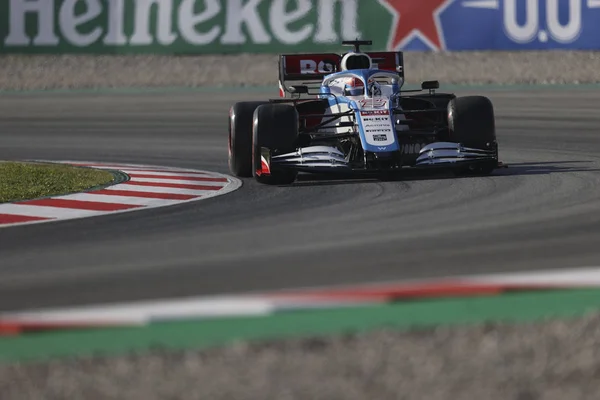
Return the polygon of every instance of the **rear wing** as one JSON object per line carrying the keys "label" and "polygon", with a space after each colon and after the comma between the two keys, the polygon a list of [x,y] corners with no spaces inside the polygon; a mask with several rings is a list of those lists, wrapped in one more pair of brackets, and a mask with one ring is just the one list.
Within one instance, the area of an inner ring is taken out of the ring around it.
{"label": "rear wing", "polygon": [[[332,53],[321,53],[317,54],[285,54],[280,56],[279,61],[279,75],[280,97],[286,97],[290,93],[287,82],[301,82],[304,84],[320,84],[327,75],[340,71],[340,65],[342,60],[342,56]],[[365,52],[372,58],[373,64],[373,68],[383,70],[396,72],[400,78],[404,79],[404,61],[402,52]]]}

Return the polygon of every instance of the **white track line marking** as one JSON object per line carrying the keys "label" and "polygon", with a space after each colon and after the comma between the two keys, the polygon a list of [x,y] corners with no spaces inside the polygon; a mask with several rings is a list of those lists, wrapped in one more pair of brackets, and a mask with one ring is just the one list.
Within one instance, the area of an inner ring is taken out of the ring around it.
{"label": "white track line marking", "polygon": [[152,176],[163,176],[186,177],[199,178],[206,177],[210,177],[205,173],[201,173],[179,172],[164,172],[158,171],[140,170],[122,169],[120,170],[128,174],[142,174]]}
{"label": "white track line marking", "polygon": [[129,170],[133,170],[150,171],[154,170],[159,171],[165,170],[166,171],[179,171],[179,168],[168,167],[164,167],[144,165],[120,164],[97,164],[79,163],[75,163],[63,162],[65,163],[83,167],[100,169],[104,169],[123,170],[121,171]]}
{"label": "white track line marking", "polygon": [[[196,175],[211,175],[212,173],[207,171],[203,171],[186,169],[182,169],[171,167],[152,166],[146,165],[115,164],[96,164],[76,163],[71,165],[86,167],[89,168],[104,169],[119,170],[125,172],[144,172],[142,173],[151,172],[160,172],[164,171],[170,173],[174,173],[181,172],[188,173]],[[59,162],[61,163],[72,164],[67,162]]]}
{"label": "white track line marking", "polygon": [[30,205],[12,204],[0,204],[0,214],[20,215],[24,216],[33,217],[67,219],[76,218],[78,217],[95,215],[99,213],[107,214],[109,212],[103,211],[97,211],[73,209],[56,207]]}
{"label": "white track line marking", "polygon": [[242,314],[249,315],[269,315],[273,310],[273,305],[271,301],[265,299],[214,297],[216,298],[182,299],[167,301],[145,302],[126,304],[119,304],[112,306],[90,306],[78,308],[48,310],[41,312],[35,311],[0,315],[0,319],[6,317],[12,321],[18,321],[23,322],[27,321],[48,322],[66,321],[73,322],[88,322],[93,321],[97,323],[115,322],[128,323],[145,323],[158,316],[164,320],[200,316],[204,317],[233,316]]}
{"label": "white track line marking", "polygon": [[160,187],[142,186],[130,185],[125,183],[115,186],[106,188],[106,190],[122,190],[142,192],[166,193],[177,194],[183,194],[199,196],[204,196],[212,194],[219,191],[209,190],[200,190],[186,189],[176,188]]}
{"label": "white track line marking", "polygon": [[139,197],[119,196],[107,195],[103,194],[83,193],[78,193],[61,197],[65,199],[72,200],[88,201],[115,204],[140,205],[141,206],[174,205],[182,202],[178,200],[157,199]]}
{"label": "white track line marking", "polygon": [[594,267],[589,268],[581,268],[573,270],[563,270],[536,272],[529,272],[510,274],[500,274],[468,277],[469,282],[478,282],[483,281],[492,283],[526,285],[533,282],[537,284],[550,285],[560,285],[584,287],[593,287],[600,286],[600,268]]}
{"label": "white track line marking", "polygon": [[165,179],[147,178],[143,178],[133,177],[129,180],[132,182],[158,183],[167,183],[180,184],[202,186],[212,186],[219,187],[223,186],[228,183],[226,182],[199,181],[194,180],[172,179]]}

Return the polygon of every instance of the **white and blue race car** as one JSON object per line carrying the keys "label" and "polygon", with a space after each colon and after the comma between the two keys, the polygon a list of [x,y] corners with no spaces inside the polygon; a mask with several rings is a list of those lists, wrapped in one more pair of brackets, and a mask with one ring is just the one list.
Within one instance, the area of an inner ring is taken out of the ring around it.
{"label": "white and blue race car", "polygon": [[[403,90],[404,76],[403,52],[360,52],[360,46],[371,45],[371,41],[356,41],[342,42],[355,48],[346,54],[307,54],[281,55],[279,63],[280,98],[264,101],[238,102],[230,109],[229,126],[229,166],[232,173],[239,177],[252,177],[264,184],[289,184],[295,181],[299,172],[319,173],[342,172],[348,173],[387,172],[418,167],[441,167],[468,174],[486,175],[500,167],[493,105],[488,98],[480,96],[457,97],[453,94],[435,93],[439,86],[437,81],[422,82],[421,90]],[[299,83],[287,86],[290,81]]]}

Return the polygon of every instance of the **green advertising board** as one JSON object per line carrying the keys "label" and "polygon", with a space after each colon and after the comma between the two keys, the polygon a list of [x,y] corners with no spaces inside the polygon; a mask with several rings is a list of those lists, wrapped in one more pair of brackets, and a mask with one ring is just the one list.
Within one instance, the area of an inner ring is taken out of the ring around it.
{"label": "green advertising board", "polygon": [[393,17],[377,0],[349,0],[0,0],[0,53],[155,53],[172,54],[237,53],[243,52],[264,53],[339,51],[341,41],[359,38],[374,40],[373,50],[386,49]]}

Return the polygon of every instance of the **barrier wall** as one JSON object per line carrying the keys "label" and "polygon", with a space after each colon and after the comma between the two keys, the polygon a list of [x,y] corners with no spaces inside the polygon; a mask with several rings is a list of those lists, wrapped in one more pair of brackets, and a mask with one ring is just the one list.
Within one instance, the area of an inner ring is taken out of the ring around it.
{"label": "barrier wall", "polygon": [[374,46],[370,50],[519,50],[549,49],[600,49],[600,0],[0,0],[0,53],[151,53],[184,54],[252,52],[261,53],[338,51],[341,40],[361,38],[374,40]]}

